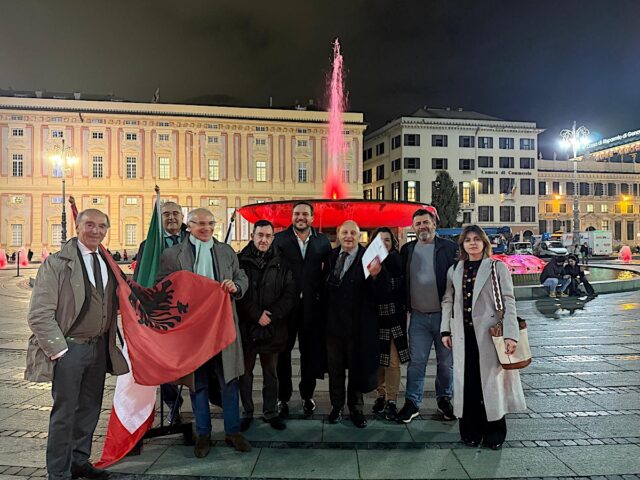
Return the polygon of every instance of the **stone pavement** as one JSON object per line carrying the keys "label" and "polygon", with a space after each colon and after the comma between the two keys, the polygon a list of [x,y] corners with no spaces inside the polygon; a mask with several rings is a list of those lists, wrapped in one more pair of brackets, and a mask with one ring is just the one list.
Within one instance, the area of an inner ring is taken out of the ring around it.
{"label": "stone pavement", "polygon": [[[308,419],[303,418],[298,397],[291,403],[293,416],[284,432],[277,432],[257,419],[247,434],[255,449],[247,454],[237,453],[222,443],[220,410],[214,410],[215,445],[207,459],[194,459],[192,447],[183,445],[179,436],[147,440],[141,455],[128,457],[111,469],[122,479],[261,478],[548,478],[640,479],[640,292],[603,295],[589,302],[571,299],[544,299],[518,302],[519,314],[529,320],[530,335],[535,361],[521,374],[529,411],[508,417],[508,440],[500,452],[460,445],[456,422],[445,422],[437,415],[433,393],[434,366],[428,368],[426,399],[419,418],[408,425],[393,424],[370,417],[367,429],[357,430],[347,419],[337,426],[323,423],[329,408],[326,380],[319,385],[317,414]],[[51,399],[48,385],[22,381],[28,330],[25,319],[29,298],[28,276],[14,278],[15,270],[0,271],[0,474],[0,479],[44,477],[45,448]],[[94,447],[96,456],[101,451],[113,393],[114,379],[109,378]],[[261,378],[257,375],[254,396],[260,398]],[[366,399],[368,412],[375,396],[369,394]],[[22,275],[35,275],[35,270],[28,270]]]}

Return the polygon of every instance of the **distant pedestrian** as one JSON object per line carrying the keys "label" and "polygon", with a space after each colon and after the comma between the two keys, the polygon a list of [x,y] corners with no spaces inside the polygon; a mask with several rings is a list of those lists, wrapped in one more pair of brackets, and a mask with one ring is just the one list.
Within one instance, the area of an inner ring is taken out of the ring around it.
{"label": "distant pedestrian", "polygon": [[123,261],[127,262],[129,260],[127,250],[126,252],[126,248],[123,252]]}
{"label": "distant pedestrian", "polygon": [[30,263],[33,257],[34,253],[30,248],[29,248],[27,255],[27,258]]}
{"label": "distant pedestrian", "polygon": [[581,245],[580,249],[580,253],[583,265],[588,265],[589,249],[587,242],[586,242]]}

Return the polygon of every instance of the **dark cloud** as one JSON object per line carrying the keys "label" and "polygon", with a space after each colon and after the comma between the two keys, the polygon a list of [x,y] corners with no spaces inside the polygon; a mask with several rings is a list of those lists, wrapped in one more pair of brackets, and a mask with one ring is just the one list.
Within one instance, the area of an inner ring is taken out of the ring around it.
{"label": "dark cloud", "polygon": [[322,100],[331,58],[331,41],[340,36],[345,57],[350,108],[365,112],[367,121],[374,126],[424,105],[461,107],[508,119],[531,120],[548,129],[541,142],[549,153],[560,129],[577,120],[605,136],[638,127],[640,65],[638,61],[640,4],[635,0],[444,0],[325,0],[243,1],[215,0],[0,0],[0,88],[113,93],[128,99],[148,101],[159,85],[163,102],[178,102],[193,99],[262,106],[273,96],[275,105],[288,105],[311,98]]}

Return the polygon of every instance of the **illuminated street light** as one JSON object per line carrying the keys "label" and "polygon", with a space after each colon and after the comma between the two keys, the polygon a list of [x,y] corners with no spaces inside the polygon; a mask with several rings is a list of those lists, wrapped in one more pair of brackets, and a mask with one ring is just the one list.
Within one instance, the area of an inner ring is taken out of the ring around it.
{"label": "illuminated street light", "polygon": [[65,145],[65,141],[63,138],[61,145],[55,145],[53,148],[53,153],[50,158],[52,163],[56,166],[59,166],[62,173],[62,207],[61,226],[62,230],[61,235],[61,244],[64,245],[67,240],[67,232],[66,209],[65,202],[66,204],[66,194],[65,190],[66,178],[66,170],[72,166],[76,161],[72,148]]}
{"label": "illuminated street light", "polygon": [[572,158],[574,170],[574,187],[573,210],[573,242],[574,246],[580,245],[580,230],[579,207],[579,189],[577,163],[578,162],[577,153],[579,148],[585,147],[588,143],[589,130],[584,126],[576,127],[575,120],[571,130],[565,129],[560,132],[563,148],[572,148]]}

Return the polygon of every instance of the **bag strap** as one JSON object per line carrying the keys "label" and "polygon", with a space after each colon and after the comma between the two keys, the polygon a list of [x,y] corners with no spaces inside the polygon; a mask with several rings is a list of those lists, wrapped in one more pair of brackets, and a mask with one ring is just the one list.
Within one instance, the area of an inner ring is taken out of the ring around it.
{"label": "bag strap", "polygon": [[496,269],[496,265],[497,261],[491,259],[491,275],[490,277],[493,295],[494,304],[497,314],[498,318],[501,324],[504,316],[504,306],[502,294],[500,285]]}

